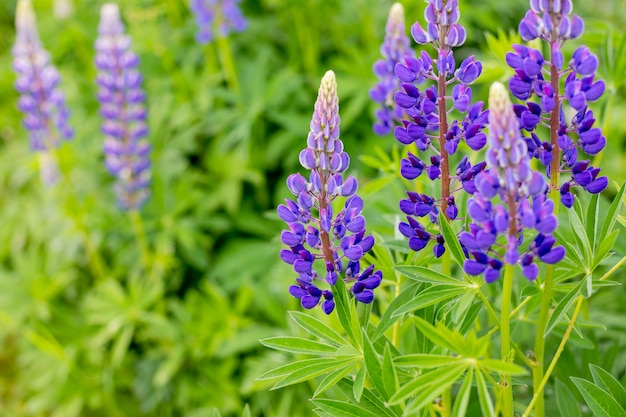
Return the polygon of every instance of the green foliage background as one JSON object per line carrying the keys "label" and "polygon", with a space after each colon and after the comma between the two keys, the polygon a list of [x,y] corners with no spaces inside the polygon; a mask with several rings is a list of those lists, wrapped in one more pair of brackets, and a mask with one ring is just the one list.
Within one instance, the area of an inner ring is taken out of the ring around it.
{"label": "green foliage background", "polygon": [[[148,100],[150,137],[153,148],[153,196],[141,213],[149,250],[150,274],[142,270],[135,230],[129,217],[117,209],[103,161],[93,61],[100,1],[75,0],[75,15],[66,21],[53,18],[51,0],[34,0],[41,37],[60,73],[77,136],[58,151],[63,177],[58,187],[43,188],[16,105],[10,49],[14,39],[14,0],[0,4],[0,400],[1,416],[212,416],[217,409],[224,415],[302,416],[313,415],[308,400],[315,389],[306,384],[270,392],[271,383],[255,380],[260,374],[292,359],[260,346],[258,339],[298,332],[287,320],[287,311],[300,308],[287,292],[293,274],[279,259],[281,225],[273,211],[287,194],[284,178],[299,169],[297,155],[304,145],[319,79],[328,68],[338,76],[342,137],[353,162],[351,171],[361,179],[370,227],[382,235],[393,236],[393,221],[403,186],[396,175],[399,148],[392,137],[378,138],[371,131],[373,107],[367,91],[376,82],[370,68],[378,57],[390,0],[249,0],[242,3],[250,28],[225,42],[234,57],[240,90],[229,89],[222,75],[217,45],[200,46],[194,41],[195,24],[184,0],[126,0],[119,3],[141,65]],[[595,106],[609,143],[601,158],[604,173],[620,185],[626,178],[625,76],[626,72],[625,0],[575,3],[575,11],[586,19],[587,29],[582,41],[601,57],[599,75],[607,81],[607,95]],[[468,29],[468,41],[456,60],[475,53],[485,64],[484,75],[473,92],[483,99],[490,83],[511,76],[503,56],[517,38],[514,31],[527,6],[527,1],[461,0],[461,21]],[[590,379],[588,363],[599,364],[624,381],[626,368],[623,287],[600,293],[586,314],[607,327],[590,331],[592,339],[567,352],[556,373],[581,375]],[[423,1],[404,1],[408,25],[422,17]],[[617,188],[610,185],[601,204],[608,205]],[[614,250],[626,254],[624,232]],[[613,278],[623,283],[626,275],[622,270]]]}

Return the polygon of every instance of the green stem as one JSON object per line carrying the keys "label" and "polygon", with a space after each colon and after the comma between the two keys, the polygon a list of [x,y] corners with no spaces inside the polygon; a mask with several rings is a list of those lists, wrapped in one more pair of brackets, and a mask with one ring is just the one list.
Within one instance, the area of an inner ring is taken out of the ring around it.
{"label": "green stem", "polygon": [[566,343],[569,338],[583,302],[583,296],[579,296],[577,299],[577,303],[565,333],[557,350],[544,376],[538,385],[536,385],[535,392],[531,401],[521,417],[528,417],[533,408],[538,400],[543,397],[543,391],[548,381],[551,374],[554,369],[559,358],[564,349]]}
{"label": "green stem", "polygon": [[150,255],[149,248],[141,216],[137,210],[132,210],[128,212],[129,214],[137,242],[140,252],[141,258],[141,262],[145,272],[149,271],[150,259]]}
{"label": "green stem", "polygon": [[228,37],[221,37],[221,36],[216,39],[218,54],[222,68],[222,72],[228,86],[233,93],[240,93],[240,88],[235,65],[232,54]]}
{"label": "green stem", "polygon": [[[545,417],[545,410],[543,392],[536,390],[543,378],[543,374],[545,347],[545,331],[552,304],[552,293],[554,282],[554,273],[555,269],[554,265],[548,265],[543,286],[543,296],[536,328],[536,332],[534,349],[534,353],[536,360],[536,365],[533,369],[533,386],[538,395],[535,404],[535,417]],[[559,174],[561,158],[560,148],[558,144],[559,112],[560,108],[559,95],[555,94],[555,106],[551,113],[550,130],[553,158],[551,162],[550,169],[551,176],[550,181],[550,197],[555,203],[554,213],[558,219],[559,197]],[[550,68],[551,74],[551,83],[555,92],[559,90],[559,71],[553,63]],[[556,33],[554,33],[552,38],[556,39]]]}
{"label": "green stem", "polygon": [[[500,325],[501,333],[501,356],[503,361],[509,361],[511,349],[510,326],[510,316],[511,306],[512,286],[514,269],[513,265],[506,264],[505,269],[502,296]],[[502,394],[503,404],[502,408],[504,417],[513,417],[513,403],[511,378],[509,374],[503,374],[503,386]]]}

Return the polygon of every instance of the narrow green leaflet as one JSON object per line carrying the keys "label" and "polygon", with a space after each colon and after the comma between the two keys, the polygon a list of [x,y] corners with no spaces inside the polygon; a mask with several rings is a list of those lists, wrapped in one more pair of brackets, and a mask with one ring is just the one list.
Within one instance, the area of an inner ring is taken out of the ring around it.
{"label": "narrow green leaflet", "polygon": [[453,339],[453,333],[441,324],[436,327],[417,316],[413,316],[412,318],[419,331],[427,338],[432,341],[435,345],[452,350],[457,352],[463,349],[458,349],[449,342]]}
{"label": "narrow green leaflet", "polygon": [[380,391],[384,394],[382,390],[384,386],[382,374],[382,369],[381,362],[375,349],[367,335],[367,333],[363,329],[363,353],[364,361],[367,373],[373,384]]}
{"label": "narrow green leaflet", "polygon": [[395,267],[396,270],[405,276],[416,281],[427,282],[435,284],[447,284],[467,287],[471,284],[456,279],[439,272],[426,267],[409,265],[400,265]]}
{"label": "narrow green leaflet", "polygon": [[[398,417],[402,415],[402,413],[398,406],[390,407],[371,391],[366,389],[364,389],[359,404],[371,411],[375,409],[375,413],[381,417],[387,416],[388,417]],[[352,383],[345,378],[338,383],[338,387],[345,395],[349,397],[353,395],[353,388]]]}
{"label": "narrow green leaflet", "polygon": [[284,365],[269,371],[256,378],[258,380],[269,380],[283,377],[292,373],[300,369],[313,365],[320,364],[321,366],[332,365],[337,361],[333,358],[329,359],[323,358],[314,358],[294,362]]}
{"label": "narrow green leaflet", "polygon": [[337,280],[334,292],[338,318],[342,326],[347,333],[357,345],[361,346],[361,335],[359,323],[354,304],[347,296],[345,284],[342,280]]}
{"label": "narrow green leaflet", "polygon": [[491,371],[502,373],[505,373],[513,375],[525,375],[528,373],[526,369],[514,363],[496,359],[485,359],[480,361],[481,366]]}
{"label": "narrow green leaflet", "polygon": [[576,241],[579,251],[583,257],[584,264],[586,267],[590,267],[591,260],[592,248],[588,239],[582,217],[582,209],[579,200],[575,198],[575,207],[579,210],[569,210],[569,221],[573,239]]}
{"label": "narrow green leaflet", "polygon": [[606,216],[598,239],[601,240],[611,231],[615,223],[616,219],[620,212],[621,207],[623,203],[623,199],[626,189],[626,183],[624,183],[614,198],[612,203]]}
{"label": "narrow green leaflet", "polygon": [[470,397],[471,393],[473,377],[474,373],[474,368],[470,367],[466,375],[465,375],[463,383],[457,394],[452,411],[452,417],[465,417],[466,415]]}
{"label": "narrow green leaflet", "polygon": [[271,389],[272,390],[302,382],[333,371],[336,369],[354,365],[358,362],[359,358],[347,359],[335,360],[333,364],[315,364],[299,369],[288,375],[275,384]]}
{"label": "narrow green leaflet", "polygon": [[398,383],[398,379],[391,351],[390,345],[386,344],[384,349],[382,365],[382,388],[387,395],[385,399],[389,399],[393,393],[397,391],[399,385]]}
{"label": "narrow green leaflet", "polygon": [[342,401],[330,399],[314,399],[312,401],[315,406],[335,417],[381,417],[358,405]]}
{"label": "narrow green leaflet", "polygon": [[564,296],[559,302],[552,313],[548,321],[544,335],[547,336],[562,319],[565,315],[573,303],[577,295],[579,294],[581,285],[586,282],[583,279],[579,284]]}
{"label": "narrow green leaflet", "polygon": [[377,327],[372,337],[372,341],[374,342],[380,338],[396,322],[400,319],[400,316],[395,316],[394,314],[397,309],[414,297],[416,292],[420,285],[419,283],[414,283],[402,291],[399,296],[394,299],[385,310]]}
{"label": "narrow green leaflet", "polygon": [[467,289],[463,287],[446,285],[435,285],[429,288],[426,288],[414,298],[408,301],[394,312],[394,316],[399,316],[416,310],[425,308],[446,301],[456,298],[462,294],[466,293]]}
{"label": "narrow green leaflet", "polygon": [[283,336],[279,337],[276,337],[259,340],[264,346],[275,349],[292,353],[303,354],[328,355],[335,354],[337,350],[337,347],[324,343],[302,338],[294,337]]}
{"label": "narrow green leaflet", "polygon": [[361,366],[357,374],[353,384],[353,395],[356,401],[359,402],[363,394],[366,372],[365,366]]}
{"label": "narrow green leaflet", "polygon": [[246,404],[242,413],[242,417],[251,417],[251,413],[250,409],[249,404],[246,403]]}
{"label": "narrow green leaflet", "polygon": [[424,369],[435,368],[462,363],[465,359],[457,356],[455,357],[446,355],[432,354],[407,354],[409,355],[398,356],[394,361],[397,366],[411,368],[420,368]]}
{"label": "narrow green leaflet", "polygon": [[496,417],[492,400],[486,383],[484,377],[481,372],[477,372],[476,375],[477,387],[479,399],[480,406],[483,417]]}
{"label": "narrow green leaflet", "polygon": [[440,216],[439,221],[439,225],[447,247],[452,255],[452,256],[460,268],[462,269],[465,258],[465,256],[461,246],[457,238],[448,221],[444,216]]}
{"label": "narrow green leaflet", "polygon": [[593,194],[590,201],[587,211],[586,222],[586,229],[587,237],[589,241],[592,248],[595,248],[598,225],[599,198],[599,194]]}
{"label": "narrow green leaflet", "polygon": [[610,394],[598,387],[593,383],[581,378],[571,377],[571,379],[578,389],[595,417],[626,417],[626,412]]}
{"label": "narrow green leaflet", "polygon": [[590,369],[593,379],[597,386],[606,390],[619,404],[622,408],[626,410],[626,390],[614,376],[602,368],[596,365],[590,364]]}
{"label": "narrow green leaflet", "polygon": [[445,366],[421,375],[412,380],[403,386],[390,398],[389,403],[394,404],[398,404],[412,396],[417,395],[416,402],[412,407],[416,410],[433,399],[446,388],[453,384],[463,373],[467,368],[469,364],[454,364],[456,365]]}
{"label": "narrow green leaflet", "polygon": [[348,343],[340,334],[318,319],[308,314],[297,311],[290,311],[289,314],[294,321],[303,329],[312,335],[323,339],[338,346],[346,344]]}
{"label": "narrow green leaflet", "polygon": [[349,373],[354,369],[351,363],[343,368],[340,368],[328,374],[317,387],[313,395],[314,398],[318,396],[330,388],[335,385]]}
{"label": "narrow green leaflet", "polygon": [[566,385],[557,379],[556,384],[556,399],[558,407],[561,417],[580,417],[580,411],[578,401]]}

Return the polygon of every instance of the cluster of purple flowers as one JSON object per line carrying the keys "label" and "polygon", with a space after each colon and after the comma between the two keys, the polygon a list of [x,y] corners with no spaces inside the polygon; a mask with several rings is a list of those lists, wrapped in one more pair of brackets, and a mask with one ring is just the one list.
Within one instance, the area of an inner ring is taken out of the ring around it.
{"label": "cluster of purple flowers", "polygon": [[[464,142],[472,150],[477,151],[483,148],[487,138],[483,131],[487,122],[488,112],[483,109],[483,102],[472,103],[472,91],[469,85],[477,79],[482,70],[482,64],[471,55],[457,67],[452,49],[463,45],[467,32],[458,22],[460,14],[457,0],[430,0],[425,11],[427,26],[425,30],[417,21],[411,28],[412,37],[419,45],[431,44],[438,54],[434,59],[424,50],[418,57],[411,54],[404,54],[402,62],[395,65],[395,74],[403,89],[395,93],[395,102],[407,115],[401,120],[402,125],[395,127],[394,134],[397,140],[405,145],[415,145],[419,151],[427,154],[421,157],[409,152],[407,157],[401,161],[401,175],[408,180],[415,180],[425,171],[429,180],[441,180],[441,197],[437,198],[413,192],[407,192],[408,198],[400,202],[400,208],[407,216],[407,223],[400,223],[400,232],[409,239],[409,246],[416,251],[425,248],[431,240],[435,242],[433,249],[435,256],[440,257],[445,251],[442,234],[429,233],[417,218],[429,215],[431,222],[437,223],[440,211],[450,220],[456,219],[459,213],[454,193],[461,190],[473,193],[475,176],[484,169],[485,163],[471,164],[466,156],[458,164],[455,172],[451,174],[451,156],[456,154],[460,143]],[[455,110],[459,118],[449,121],[449,117]]]}
{"label": "cluster of purple flowers", "polygon": [[59,73],[50,61],[50,55],[43,47],[37,31],[35,15],[30,0],[20,0],[17,7],[16,18],[16,40],[12,50],[14,58],[13,66],[17,74],[17,79],[15,86],[20,95],[18,106],[24,114],[23,124],[29,132],[31,148],[44,156],[43,161],[48,161],[42,168],[44,182],[50,184],[55,181],[57,174],[56,165],[50,154],[52,150],[58,147],[62,139],[70,139],[73,135],[73,131],[68,122],[69,112],[65,102],[64,95],[58,87],[60,80]]}
{"label": "cluster of purple flowers", "polygon": [[[362,271],[361,258],[374,246],[374,237],[365,235],[365,219],[362,215],[363,201],[356,194],[358,186],[357,181],[352,175],[344,179],[343,174],[349,166],[349,158],[340,139],[337,87],[334,72],[328,71],[322,79],[314,109],[306,147],[300,154],[300,164],[311,172],[308,179],[300,174],[290,175],[287,180],[288,189],[296,196],[295,200],[286,199],[284,204],[278,206],[278,216],[287,223],[289,230],[282,231],[281,240],[290,248],[281,251],[281,259],[292,266],[298,275],[297,284],[290,287],[289,292],[300,300],[303,307],[310,310],[321,303],[324,313],[330,314],[335,306],[332,288],[342,273],[346,282],[354,282],[350,290],[358,301],[371,304],[374,297],[373,290],[381,284],[382,271],[374,271],[373,264]],[[334,216],[332,202],[339,196],[347,198],[342,209]],[[324,280],[330,288],[322,290],[317,284]],[[318,264],[324,263],[321,274],[314,267]]]}
{"label": "cluster of purple flowers", "polygon": [[[530,280],[534,280],[540,270],[534,261],[536,257],[545,263],[552,264],[558,262],[566,255],[563,247],[555,245],[555,240],[552,235],[557,226],[557,217],[553,214],[554,202],[545,196],[546,184],[544,177],[531,169],[527,145],[520,133],[516,116],[507,91],[501,83],[495,83],[491,87],[489,101],[489,124],[488,147],[486,154],[487,170],[478,174],[475,180],[476,191],[468,202],[468,213],[473,222],[469,227],[469,231],[460,233],[460,242],[474,258],[465,260],[464,269],[469,275],[483,274],[486,282],[492,282],[498,279],[503,263],[520,264],[524,275]],[[524,229],[535,229],[538,234],[525,253],[520,254],[519,248],[524,239]],[[497,242],[499,236],[504,236],[506,242],[502,244]],[[494,201],[497,195],[500,201]],[[498,249],[502,247],[504,253]]]}
{"label": "cluster of purple flowers", "polygon": [[226,36],[232,32],[242,32],[247,26],[247,21],[243,15],[239,7],[240,0],[190,0],[190,8],[194,14],[198,28],[198,32],[196,36],[198,42],[205,44],[213,41],[216,36]]}
{"label": "cluster of purple flowers", "polygon": [[[574,196],[571,191],[572,187],[579,186],[591,193],[599,193],[608,186],[608,178],[599,175],[600,169],[589,165],[589,160],[579,161],[579,149],[587,155],[596,155],[605,147],[606,139],[599,128],[593,127],[595,120],[593,111],[588,108],[588,103],[595,101],[604,93],[605,85],[603,81],[594,79],[599,59],[585,46],[581,46],[574,52],[566,67],[561,47],[566,40],[578,38],[583,33],[584,25],[583,20],[572,12],[572,0],[547,1],[543,0],[531,0],[529,10],[518,27],[522,40],[529,41],[539,38],[550,46],[550,60],[545,59],[540,51],[523,45],[514,45],[514,51],[506,55],[507,63],[514,69],[515,74],[508,84],[514,96],[527,103],[514,106],[522,130],[531,133],[525,137],[530,154],[547,167],[548,176],[553,178],[552,188],[560,187],[561,202],[568,208],[573,205]],[[545,126],[551,130],[551,141],[541,141],[537,132],[538,126]],[[570,107],[577,112],[572,119],[568,120],[563,109],[563,102],[568,102]],[[572,177],[562,185],[558,184],[559,173],[569,173]],[[561,92],[561,78],[566,78]],[[537,102],[532,101],[533,96],[537,97]]]}
{"label": "cluster of purple flowers", "polygon": [[117,4],[104,4],[101,9],[101,18],[99,26],[99,36],[96,42],[97,55],[94,62],[98,70],[97,82],[99,86],[98,97],[101,105],[100,112],[103,118],[102,131],[105,136],[104,148],[106,159],[106,166],[110,173],[117,178],[115,189],[121,209],[129,210],[137,210],[145,203],[149,196],[149,185],[151,180],[149,155],[151,147],[146,139],[147,134],[145,96],[141,88],[142,78],[137,68],[139,63],[137,55],[130,50],[131,40],[124,32]]}
{"label": "cluster of purple flowers", "polygon": [[379,135],[387,135],[395,124],[400,124],[405,114],[404,109],[394,102],[394,96],[401,86],[401,82],[395,75],[395,66],[403,60],[405,55],[413,56],[414,52],[410,47],[409,40],[405,33],[404,17],[404,9],[400,3],[395,3],[390,10],[386,26],[386,34],[381,49],[381,53],[384,59],[377,60],[373,68],[375,74],[380,80],[378,84],[370,90],[370,96],[374,102],[380,103],[380,107],[376,113],[377,121],[373,127],[375,133]]}

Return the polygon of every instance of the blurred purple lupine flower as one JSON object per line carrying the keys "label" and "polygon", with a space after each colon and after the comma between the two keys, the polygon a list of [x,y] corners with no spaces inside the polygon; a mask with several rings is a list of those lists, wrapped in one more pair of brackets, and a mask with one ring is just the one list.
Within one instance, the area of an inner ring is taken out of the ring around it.
{"label": "blurred purple lupine flower", "polygon": [[198,30],[196,37],[198,42],[204,44],[212,42],[217,37],[223,37],[228,35],[232,32],[240,32],[246,29],[247,22],[239,7],[240,0],[190,0],[190,8],[194,14]]}
{"label": "blurred purple lupine flower", "polygon": [[[405,179],[413,180],[425,172],[429,180],[441,180],[441,195],[436,198],[408,191],[408,199],[400,201],[400,208],[407,216],[408,223],[400,223],[400,232],[409,239],[409,246],[415,250],[424,249],[430,240],[436,241],[433,250],[436,257],[440,257],[445,251],[442,234],[430,234],[415,218],[429,215],[430,222],[437,223],[440,211],[448,219],[453,220],[458,217],[459,211],[453,194],[461,189],[471,194],[475,191],[474,177],[485,168],[485,163],[471,165],[467,156],[462,158],[455,172],[451,172],[451,156],[456,154],[462,141],[473,152],[483,148],[486,142],[486,136],[483,130],[487,122],[488,112],[483,109],[483,102],[472,103],[472,89],[468,86],[478,78],[482,70],[482,64],[472,56],[468,57],[457,67],[452,50],[465,42],[466,30],[458,23],[460,14],[457,0],[429,0],[425,12],[427,23],[426,30],[416,21],[411,28],[412,37],[419,44],[431,44],[437,52],[433,59],[425,50],[417,57],[405,54],[403,61],[396,65],[395,74],[402,83],[402,90],[395,93],[395,101],[408,115],[394,131],[396,139],[406,145],[415,144],[423,157],[410,153],[401,163],[401,173]],[[458,118],[452,120],[448,119],[456,114]],[[425,84],[420,89],[417,84]]]}
{"label": "blurred purple lupine flower", "polygon": [[[503,264],[520,264],[524,275],[530,280],[536,279],[539,270],[534,260],[538,259],[545,263],[553,264],[561,260],[565,255],[564,247],[555,246],[555,239],[551,236],[557,226],[557,217],[553,214],[554,202],[545,198],[546,182],[542,175],[532,170],[526,144],[520,133],[516,116],[507,91],[501,83],[494,83],[490,89],[489,102],[489,124],[488,147],[486,154],[487,170],[478,174],[475,180],[476,191],[468,203],[468,213],[473,222],[470,224],[469,231],[461,233],[460,241],[473,257],[464,261],[464,270],[471,275],[483,274],[486,282],[492,282],[498,279]],[[538,234],[525,253],[520,254],[519,248],[523,241],[524,229],[535,229]],[[503,236],[505,241],[502,245],[497,242],[499,236]],[[499,246],[505,249],[499,251]],[[500,201],[494,200],[498,196]]]}
{"label": "blurred purple lupine flower", "polygon": [[24,114],[23,124],[29,132],[31,148],[40,153],[42,178],[46,184],[54,183],[58,175],[57,166],[52,151],[60,145],[61,141],[69,139],[73,136],[73,132],[68,122],[69,112],[65,102],[64,95],[58,87],[60,80],[59,74],[55,67],[50,63],[50,55],[43,47],[37,31],[35,15],[30,0],[20,0],[17,7],[16,16],[16,40],[12,50],[14,58],[13,66],[17,75],[16,90],[20,93],[19,108]]}
{"label": "blurred purple lupine flower", "polygon": [[[295,200],[286,199],[284,204],[278,206],[278,216],[287,223],[289,230],[282,231],[281,240],[290,248],[281,251],[281,259],[292,266],[298,275],[297,284],[290,287],[289,293],[299,299],[304,308],[311,309],[321,303],[324,312],[330,315],[335,305],[332,288],[342,273],[344,282],[354,282],[350,290],[357,300],[364,303],[371,303],[374,297],[373,290],[381,284],[382,271],[374,271],[373,265],[361,271],[361,258],[373,247],[374,237],[365,235],[365,220],[362,215],[363,201],[356,194],[358,186],[356,179],[351,175],[344,179],[342,173],[349,167],[349,158],[339,137],[339,123],[337,87],[334,73],[328,70],[322,79],[314,109],[306,147],[300,154],[300,164],[311,172],[308,179],[300,174],[291,174],[287,180],[288,189],[296,196]],[[333,216],[332,202],[338,197],[347,198],[342,209]],[[324,280],[330,289],[320,289],[318,284]],[[321,273],[314,267],[319,264],[323,264]]]}
{"label": "blurred purple lupine flower", "polygon": [[[513,45],[514,51],[506,54],[507,63],[515,70],[515,74],[508,84],[514,96],[527,103],[514,106],[522,130],[531,134],[525,137],[530,155],[546,166],[552,189],[559,189],[562,203],[568,208],[572,206],[574,201],[573,187],[579,186],[591,193],[598,193],[604,190],[608,184],[608,178],[599,175],[600,169],[589,166],[589,160],[578,161],[579,150],[588,155],[596,155],[605,147],[606,139],[599,128],[593,128],[595,120],[593,111],[588,108],[588,103],[596,101],[605,91],[604,81],[595,79],[595,72],[598,66],[598,58],[585,46],[580,46],[573,54],[567,66],[561,48],[564,42],[581,36],[584,28],[583,20],[572,12],[572,0],[530,0],[530,9],[519,25],[519,31],[523,40],[530,41],[538,38],[549,44],[551,58],[545,59],[540,51],[523,45]],[[537,126],[546,126],[550,131],[550,140],[541,141]],[[566,101],[577,112],[571,120],[566,119],[563,105]],[[572,177],[562,185],[558,183],[559,173],[569,173]],[[560,91],[561,78],[565,78],[563,91]],[[537,96],[537,102],[530,100],[533,96]]]}
{"label": "blurred purple lupine flower", "polygon": [[380,81],[375,87],[370,90],[370,98],[382,106],[376,112],[377,121],[372,128],[377,135],[385,135],[390,132],[393,126],[400,124],[405,114],[404,108],[394,102],[394,94],[401,88],[401,81],[395,76],[395,65],[402,61],[405,55],[414,56],[414,52],[410,47],[410,42],[405,33],[404,10],[400,3],[395,3],[390,10],[386,26],[386,33],[384,41],[381,47],[381,53],[384,59],[377,60],[373,68],[374,72]]}
{"label": "blurred purple lupine flower", "polygon": [[98,29],[100,33],[95,45],[97,52],[95,62],[98,71],[97,82],[99,86],[98,97],[101,106],[100,113],[103,118],[102,131],[105,136],[104,145],[106,167],[117,180],[114,187],[120,207],[125,210],[138,210],[148,199],[151,179],[149,154],[150,146],[146,138],[148,132],[146,122],[145,96],[141,88],[142,78],[137,68],[139,63],[137,55],[130,50],[131,40],[124,32],[124,26],[120,18],[119,7],[115,4],[104,4],[101,9],[101,17]]}

